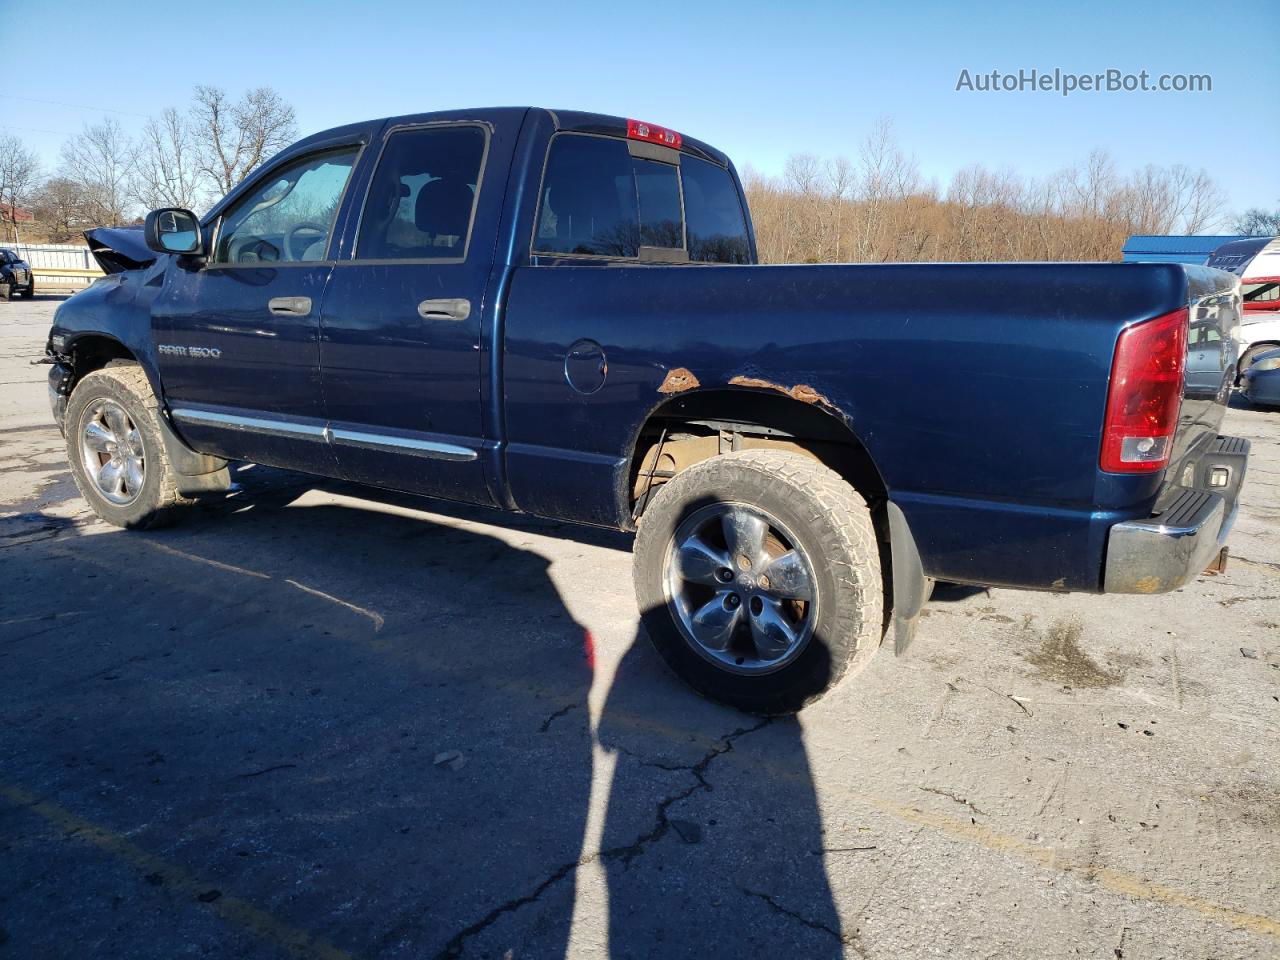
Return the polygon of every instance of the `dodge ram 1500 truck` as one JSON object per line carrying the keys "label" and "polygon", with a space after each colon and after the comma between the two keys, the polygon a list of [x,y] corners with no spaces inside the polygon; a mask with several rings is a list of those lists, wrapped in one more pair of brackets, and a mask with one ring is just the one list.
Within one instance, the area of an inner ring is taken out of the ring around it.
{"label": "dodge ram 1500 truck", "polygon": [[201,218],[178,208],[152,212],[142,232],[92,230],[88,238],[109,275],[59,306],[47,346],[51,400],[82,495],[103,519],[131,529],[167,523],[191,497],[227,488],[229,460],[251,461],[408,492],[636,532],[633,576],[646,632],[668,666],[704,694],[755,712],[793,711],[864,666],[887,632],[901,651],[935,580],[1064,591],[1157,593],[1181,587],[1222,557],[1245,469],[1249,443],[1218,434],[1233,375],[1228,362],[1195,379],[1185,376],[1191,334],[1231,346],[1241,317],[1237,278],[1216,270],[1168,264],[759,265],[742,187],[729,158],[709,145],[657,125],[599,115],[529,108],[492,108],[390,118],[323,131],[280,152]]}

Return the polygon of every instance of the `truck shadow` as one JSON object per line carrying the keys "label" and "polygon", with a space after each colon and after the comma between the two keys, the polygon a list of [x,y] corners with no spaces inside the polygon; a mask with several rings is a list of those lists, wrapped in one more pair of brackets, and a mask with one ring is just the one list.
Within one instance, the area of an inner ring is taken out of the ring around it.
{"label": "truck shadow", "polygon": [[[72,955],[86,942],[110,943],[116,955],[167,958],[197,949],[222,955],[273,956],[299,932],[360,956],[563,956],[573,923],[619,956],[689,956],[731,948],[755,955],[836,955],[841,939],[823,864],[820,818],[796,721],[761,722],[700,700],[664,672],[639,634],[623,656],[598,727],[599,742],[616,760],[601,841],[585,848],[596,742],[587,704],[603,655],[565,605],[541,554],[470,528],[397,515],[368,502],[286,506],[298,494],[265,473],[239,494],[172,532],[77,536],[73,524],[26,516],[22,534],[0,544],[0,673],[0,722],[6,731],[0,801],[8,838],[3,927],[14,955]],[[15,797],[20,788],[94,825],[103,842],[83,843]],[[132,870],[112,854],[123,838],[166,868]],[[223,896],[250,903],[269,919],[247,923],[235,910],[211,917]],[[779,786],[752,769],[764,758],[796,768]],[[592,894],[582,863],[598,863],[607,886],[607,908]],[[169,880],[178,873],[199,878],[199,897]],[[620,535],[585,530],[600,546],[626,545]],[[496,514],[448,507],[469,519]],[[441,505],[405,498],[416,509]]]}

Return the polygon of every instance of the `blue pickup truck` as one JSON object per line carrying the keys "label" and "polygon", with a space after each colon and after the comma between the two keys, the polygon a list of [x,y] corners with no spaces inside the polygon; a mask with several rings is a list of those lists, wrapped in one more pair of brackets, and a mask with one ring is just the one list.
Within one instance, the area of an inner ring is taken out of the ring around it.
{"label": "blue pickup truck", "polygon": [[579,112],[494,108],[397,117],[331,129],[289,146],[200,218],[180,208],[152,212],[142,231],[92,230],[88,239],[109,274],[59,307],[47,346],[51,401],[81,493],[101,518],[131,529],[167,523],[194,497],[227,489],[229,460],[252,461],[434,497],[636,532],[633,576],[646,632],[667,664],[701,693],[758,713],[794,711],[864,665],[887,635],[901,651],[936,580],[1060,591],[1160,593],[1178,588],[1221,559],[1247,462],[1248,442],[1219,434],[1233,369],[1187,377],[1191,330],[1232,352],[1241,310],[1235,278],[1218,270],[1167,264],[759,265],[743,189],[728,157],[707,144],[655,124]]}

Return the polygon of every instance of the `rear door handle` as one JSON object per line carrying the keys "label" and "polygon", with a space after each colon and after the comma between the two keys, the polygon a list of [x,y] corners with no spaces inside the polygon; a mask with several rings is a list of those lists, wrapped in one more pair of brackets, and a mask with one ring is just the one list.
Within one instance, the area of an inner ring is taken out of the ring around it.
{"label": "rear door handle", "polygon": [[271,314],[279,316],[295,316],[304,317],[310,314],[312,305],[311,298],[302,296],[274,297],[268,303],[268,308]]}
{"label": "rear door handle", "polygon": [[469,300],[462,298],[450,299],[426,299],[418,304],[417,310],[420,317],[425,320],[447,320],[462,321],[469,317],[471,306]]}

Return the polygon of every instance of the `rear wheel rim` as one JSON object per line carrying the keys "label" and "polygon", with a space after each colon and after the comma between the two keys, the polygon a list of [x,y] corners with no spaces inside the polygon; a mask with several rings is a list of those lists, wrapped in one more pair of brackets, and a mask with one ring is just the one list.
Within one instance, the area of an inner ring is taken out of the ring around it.
{"label": "rear wheel rim", "polygon": [[697,654],[729,672],[746,675],[769,674],[793,662],[810,642],[818,613],[818,586],[812,561],[795,535],[775,517],[754,505],[729,502],[712,504],[694,511],[680,523],[669,545],[664,565],[664,587],[668,608],[683,637]]}
{"label": "rear wheel rim", "polygon": [[83,467],[98,494],[113,505],[126,506],[135,501],[140,494],[146,480],[146,458],[141,436],[136,424],[122,406],[114,400],[101,399],[89,404],[81,418],[79,434]]}

